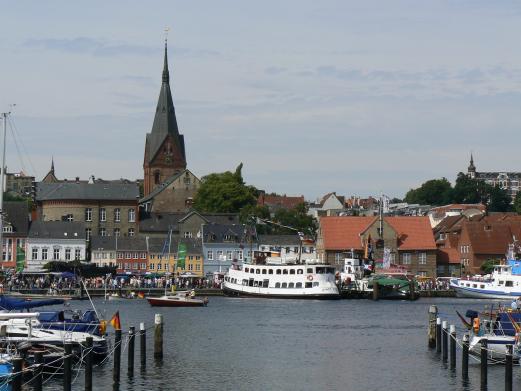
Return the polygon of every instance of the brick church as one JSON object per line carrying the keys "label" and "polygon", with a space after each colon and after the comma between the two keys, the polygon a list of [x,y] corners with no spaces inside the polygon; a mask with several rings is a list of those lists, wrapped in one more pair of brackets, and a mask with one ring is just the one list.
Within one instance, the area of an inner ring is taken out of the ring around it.
{"label": "brick church", "polygon": [[162,83],[157,104],[151,132],[146,135],[143,167],[144,171],[144,180],[143,184],[144,196],[140,201],[145,210],[151,212],[181,212],[190,209],[195,195],[200,185],[200,180],[186,168],[187,162],[184,137],[179,131],[177,120],[170,87],[170,78],[168,66],[167,43],[165,40],[164,64],[162,74]]}

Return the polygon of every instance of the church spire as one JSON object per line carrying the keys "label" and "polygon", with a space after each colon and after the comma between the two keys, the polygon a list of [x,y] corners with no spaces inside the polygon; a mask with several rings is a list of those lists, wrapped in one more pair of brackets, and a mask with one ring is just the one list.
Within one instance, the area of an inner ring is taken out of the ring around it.
{"label": "church spire", "polygon": [[51,168],[50,172],[54,174],[54,160],[52,155],[51,164]]}
{"label": "church spire", "polygon": [[164,64],[162,76],[162,82],[168,84],[169,82],[169,73],[168,66],[167,47],[167,39],[165,36],[164,60]]}
{"label": "church spire", "polygon": [[470,160],[470,165],[469,163],[467,175],[471,178],[474,179],[476,176],[476,168],[474,164],[472,151],[471,153]]}

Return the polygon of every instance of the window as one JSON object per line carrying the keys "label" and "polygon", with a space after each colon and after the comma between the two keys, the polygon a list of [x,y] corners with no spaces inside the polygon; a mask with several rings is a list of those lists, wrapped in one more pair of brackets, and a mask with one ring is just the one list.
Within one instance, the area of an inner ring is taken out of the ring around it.
{"label": "window", "polygon": [[85,221],[87,222],[91,222],[92,220],[92,208],[86,208],[85,211]]}
{"label": "window", "polygon": [[194,257],[195,256],[191,255],[187,258],[191,261],[193,261]]}
{"label": "window", "polygon": [[196,266],[196,271],[200,271],[201,270],[200,266],[202,265],[199,264],[194,265]]}
{"label": "window", "polygon": [[418,254],[418,263],[422,265],[425,265],[427,262],[427,254],[424,252],[422,252]]}
{"label": "window", "polygon": [[141,269],[144,270],[146,269],[146,263],[141,263]]}
{"label": "window", "polygon": [[301,282],[297,282],[295,288],[298,288],[296,289],[301,288],[302,288],[302,283]]}
{"label": "window", "polygon": [[81,256],[81,249],[77,248],[75,250],[75,260],[80,260]]}
{"label": "window", "polygon": [[276,283],[275,284],[275,288],[280,288],[280,283],[278,282]]}
{"label": "window", "polygon": [[60,249],[58,248],[54,248],[53,253],[53,260],[59,260],[60,258]]}
{"label": "window", "polygon": [[513,287],[513,281],[511,281],[507,280],[506,282],[505,280],[505,287]]}
{"label": "window", "polygon": [[165,263],[164,267],[165,265],[165,270],[168,271],[169,271],[169,265],[170,264],[166,263]]}
{"label": "window", "polygon": [[140,258],[139,257],[139,255],[137,252],[133,254],[133,258],[136,259]]}
{"label": "window", "polygon": [[65,216],[65,220],[70,222],[74,221],[73,215],[72,214],[68,214]]}
{"label": "window", "polygon": [[282,273],[281,269],[277,269],[276,272],[277,275],[280,275]]}
{"label": "window", "polygon": [[287,269],[283,269],[283,274],[287,275],[288,274],[288,270]]}
{"label": "window", "polygon": [[121,235],[120,228],[114,228],[114,229],[113,233],[115,237],[120,237]]}
{"label": "window", "polygon": [[281,286],[283,288],[287,288],[287,283],[285,282],[283,282]]}
{"label": "window", "polygon": [[261,273],[261,269],[256,269],[256,274],[260,274]]}
{"label": "window", "polygon": [[85,232],[85,236],[87,241],[91,241],[90,240],[92,233],[92,229],[90,228],[86,228]]}
{"label": "window", "polygon": [[232,260],[232,251],[228,250],[227,253],[227,260]]}
{"label": "window", "polygon": [[100,208],[99,211],[99,217],[101,222],[105,222],[106,220],[106,209],[104,208]]}
{"label": "window", "polygon": [[32,260],[36,260],[38,257],[38,248],[32,248]]}
{"label": "window", "polygon": [[207,253],[207,259],[209,260],[213,260],[213,251],[209,250]]}
{"label": "window", "polygon": [[160,173],[157,169],[155,172],[154,170],[154,184],[159,184],[160,182]]}
{"label": "window", "polygon": [[128,231],[128,235],[129,237],[133,237],[135,232],[134,228],[129,228]]}
{"label": "window", "polygon": [[103,227],[99,229],[99,232],[100,236],[106,236],[106,228],[103,228]]}
{"label": "window", "polygon": [[120,222],[121,220],[121,212],[120,208],[115,208],[114,211],[114,221],[116,222]]}
{"label": "window", "polygon": [[294,269],[290,269],[289,273],[290,271],[290,274],[295,274],[295,270]]}
{"label": "window", "polygon": [[184,238],[192,238],[193,236],[192,232],[188,231],[185,231],[184,234]]}
{"label": "window", "polygon": [[138,263],[133,263],[133,269],[136,270],[138,269]]}
{"label": "window", "polygon": [[135,222],[135,209],[131,208],[128,211],[128,221],[131,222]]}
{"label": "window", "polygon": [[312,288],[312,282],[305,282],[305,288]]}
{"label": "window", "polygon": [[48,249],[46,248],[42,248],[42,255],[41,259],[43,260],[47,260],[48,253]]}
{"label": "window", "polygon": [[130,252],[126,252],[128,253],[125,253],[125,257],[126,259],[130,259],[132,258],[132,254]]}
{"label": "window", "polygon": [[409,253],[403,253],[402,258],[402,264],[406,265],[411,264],[411,254]]}
{"label": "window", "polygon": [[303,274],[303,269],[297,269],[297,274]]}
{"label": "window", "polygon": [[124,268],[125,270],[129,269],[129,263],[127,262],[124,263]]}
{"label": "window", "polygon": [[243,259],[243,252],[244,251],[240,250],[238,251],[237,252],[237,259],[242,261]]}
{"label": "window", "polygon": [[313,268],[307,268],[307,273],[309,274],[313,273]]}
{"label": "window", "polygon": [[293,289],[294,288],[294,284],[292,281],[290,284],[289,282],[288,288]]}
{"label": "window", "polygon": [[6,233],[12,233],[13,231],[13,230],[12,226],[8,225],[10,226],[4,226],[3,228],[3,232]]}
{"label": "window", "polygon": [[66,249],[65,252],[65,260],[69,261],[70,259],[71,261],[71,249]]}
{"label": "window", "polygon": [[161,270],[162,266],[161,262],[160,264],[159,262],[157,265],[157,270]]}
{"label": "window", "polygon": [[266,269],[262,269],[262,274],[267,274],[267,270]]}
{"label": "window", "polygon": [[193,271],[193,264],[189,264],[188,266],[188,270],[191,271]]}
{"label": "window", "polygon": [[142,252],[141,255],[141,259],[146,259],[146,252]]}
{"label": "window", "polygon": [[149,265],[149,269],[153,270],[154,268],[155,263],[154,265],[154,263],[150,263]]}
{"label": "window", "polygon": [[313,287],[318,287],[319,286],[319,282],[313,282]]}
{"label": "window", "polygon": [[218,250],[217,253],[217,258],[218,260],[222,260],[223,252],[222,250]]}
{"label": "window", "polygon": [[273,274],[273,269],[269,269],[268,273],[271,274]]}

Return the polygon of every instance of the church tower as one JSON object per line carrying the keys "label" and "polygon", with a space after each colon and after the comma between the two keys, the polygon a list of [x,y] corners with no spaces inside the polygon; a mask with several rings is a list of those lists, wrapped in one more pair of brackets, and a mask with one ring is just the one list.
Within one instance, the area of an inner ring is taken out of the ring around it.
{"label": "church tower", "polygon": [[165,39],[164,65],[162,76],[162,83],[151,132],[146,134],[146,138],[143,167],[144,169],[144,195],[145,197],[166,180],[172,176],[186,169],[186,160],[184,138],[179,132],[170,88],[167,52],[167,42]]}
{"label": "church tower", "polygon": [[474,164],[473,157],[472,153],[471,152],[470,163],[468,167],[468,171],[467,174],[469,178],[474,179],[476,178],[476,168]]}

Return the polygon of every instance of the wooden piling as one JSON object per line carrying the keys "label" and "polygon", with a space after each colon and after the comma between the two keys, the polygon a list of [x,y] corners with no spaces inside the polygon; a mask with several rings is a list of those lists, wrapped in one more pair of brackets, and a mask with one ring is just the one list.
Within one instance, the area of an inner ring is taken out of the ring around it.
{"label": "wooden piling", "polygon": [[12,359],[13,371],[14,376],[13,374],[11,385],[11,390],[14,391],[21,391],[22,389],[22,367],[23,359],[20,357],[15,357]]}
{"label": "wooden piling", "polygon": [[72,343],[67,341],[64,345],[64,350],[65,350],[64,354],[63,365],[64,370],[63,387],[63,391],[71,391],[72,387]]}
{"label": "wooden piling", "polygon": [[468,333],[463,335],[462,346],[462,378],[465,380],[469,379],[468,378],[468,373],[469,351],[469,337]]}
{"label": "wooden piling", "polygon": [[487,343],[487,339],[483,338],[480,342],[481,342],[480,355],[481,380],[481,388],[482,388],[486,387],[487,383],[487,376],[488,376],[487,372],[488,358]]}
{"label": "wooden piling", "polygon": [[140,351],[141,367],[146,367],[146,334],[145,323],[140,323]]}
{"label": "wooden piling", "polygon": [[372,298],[375,302],[376,301],[379,299],[379,286],[378,281],[374,280],[373,281],[373,294]]}
{"label": "wooden piling", "polygon": [[163,359],[163,318],[162,314],[155,314],[155,318],[154,321],[155,325],[154,336],[154,359]]}
{"label": "wooden piling", "polygon": [[122,333],[121,329],[117,329],[119,330],[115,330],[114,354],[114,358],[113,365],[114,363],[113,372],[113,379],[114,383],[119,383],[120,379],[120,375],[121,353],[121,343]]}
{"label": "wooden piling", "polygon": [[441,353],[442,336],[442,323],[441,318],[438,317],[436,320],[436,349],[437,353]]}
{"label": "wooden piling", "polygon": [[432,304],[429,308],[429,318],[428,339],[428,346],[431,350],[432,349],[436,347],[436,320],[438,312],[437,306],[433,305]]}
{"label": "wooden piling", "polygon": [[84,386],[85,391],[92,391],[92,367],[93,369],[92,359],[93,337],[87,337],[86,339],[86,343],[85,366],[85,378],[84,382],[85,384],[85,388]]}
{"label": "wooden piling", "polygon": [[455,325],[450,325],[450,368],[455,370],[456,366],[456,329]]}
{"label": "wooden piling", "polygon": [[448,358],[448,322],[443,320],[442,325],[442,346],[443,344],[442,351],[442,358],[443,362],[447,362]]}
{"label": "wooden piling", "polygon": [[128,357],[127,361],[128,365],[127,368],[127,372],[128,376],[133,376],[134,370],[134,356],[135,334],[135,327],[130,325],[129,329],[129,333],[128,352]]}
{"label": "wooden piling", "polygon": [[513,345],[507,345],[507,353],[505,359],[505,391],[512,391],[512,372],[513,350]]}
{"label": "wooden piling", "polygon": [[33,390],[36,391],[42,391],[42,387],[43,381],[42,382],[43,372],[43,352],[35,352],[34,356],[36,367],[34,371],[33,386]]}

